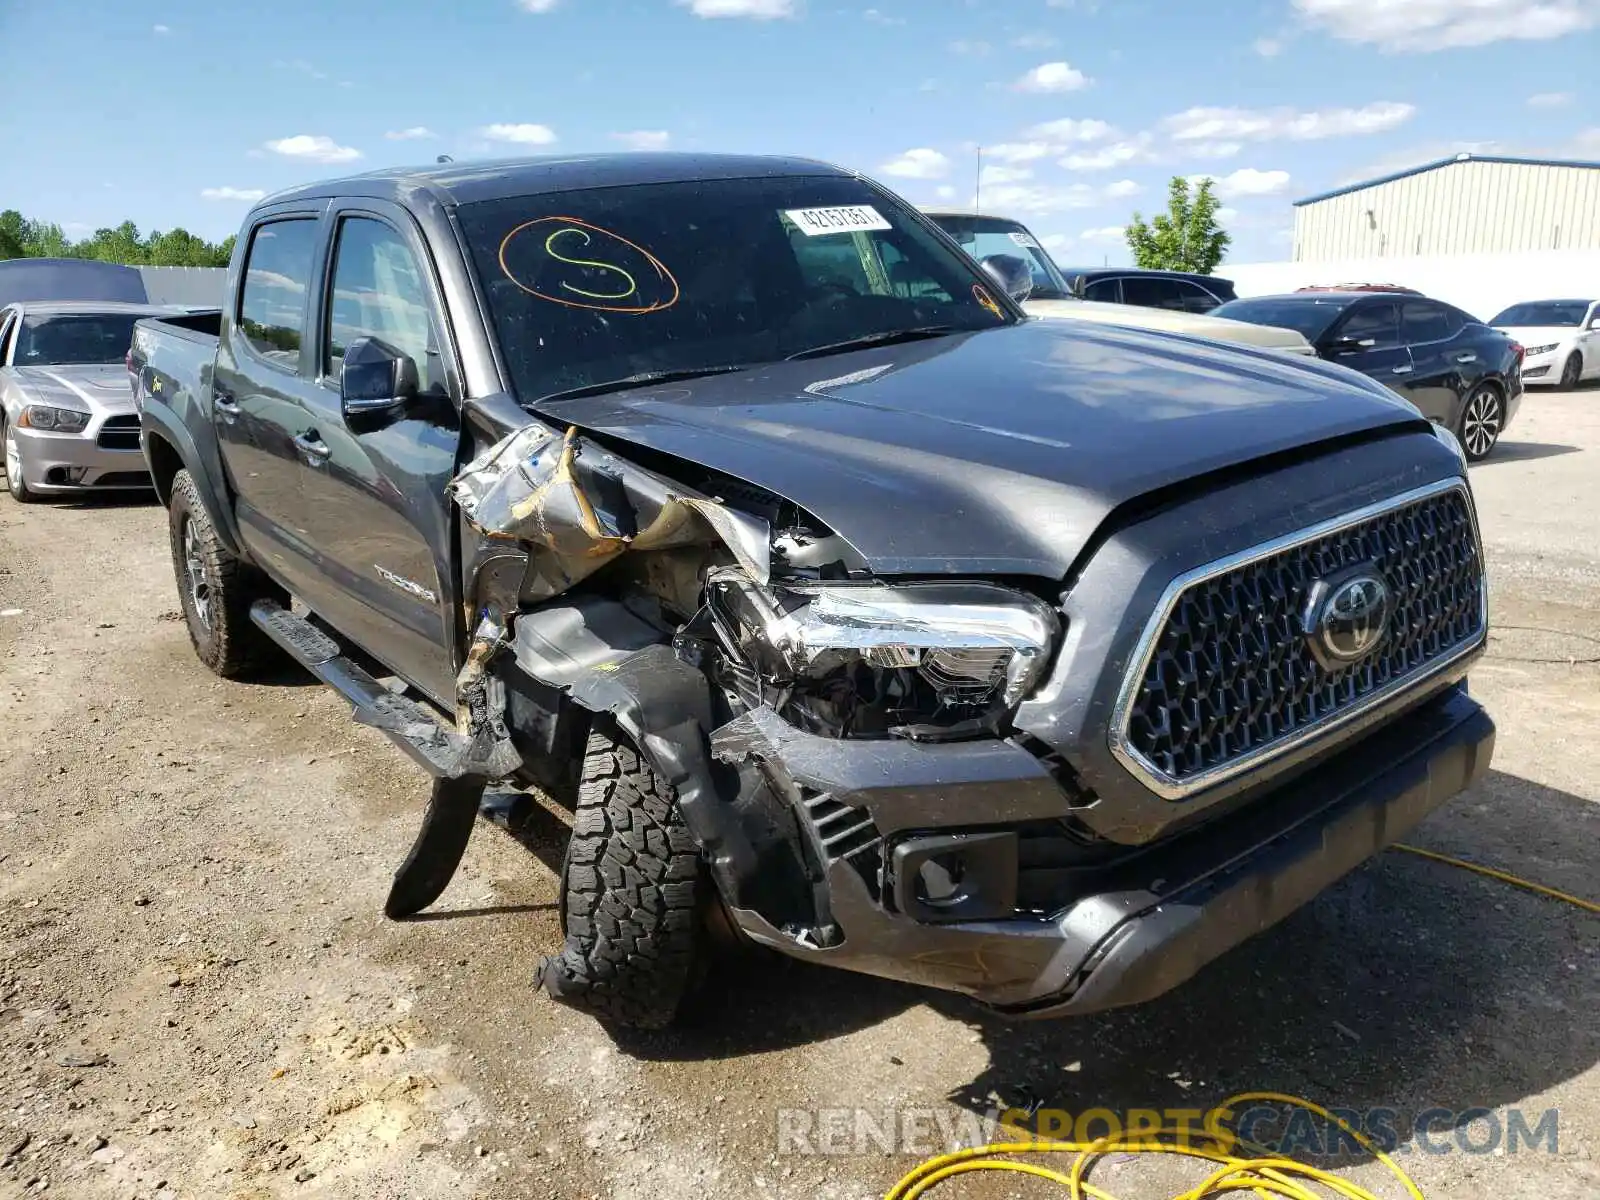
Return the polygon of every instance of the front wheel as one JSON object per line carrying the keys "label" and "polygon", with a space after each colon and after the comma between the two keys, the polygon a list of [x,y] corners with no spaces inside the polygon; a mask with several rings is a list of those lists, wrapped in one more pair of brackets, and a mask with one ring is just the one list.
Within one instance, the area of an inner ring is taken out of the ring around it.
{"label": "front wheel", "polygon": [[610,722],[598,722],[588,742],[560,890],[565,949],[542,963],[539,980],[554,999],[590,1013],[604,1023],[639,1029],[661,1029],[673,1023],[694,987],[703,961],[706,937],[698,908],[704,881],[697,845],[682,819],[674,791]]}
{"label": "front wheel", "polygon": [[169,505],[170,546],[185,622],[196,654],[205,665],[222,678],[235,679],[252,674],[276,655],[276,647],[252,622],[248,612],[253,601],[267,597],[279,599],[282,594],[253,567],[230,552],[218,536],[190,473],[181,470],[173,480]]}
{"label": "front wheel", "polygon": [[1505,419],[1505,403],[1498,389],[1493,384],[1482,384],[1471,392],[1464,406],[1457,432],[1460,441],[1470,461],[1481,461],[1491,453],[1498,441]]}
{"label": "front wheel", "polygon": [[1582,373],[1582,358],[1579,353],[1575,352],[1569,356],[1564,365],[1560,379],[1560,386],[1562,390],[1570,391],[1576,389],[1579,385]]}
{"label": "front wheel", "polygon": [[17,503],[30,503],[38,500],[39,496],[28,488],[24,480],[21,457],[20,446],[14,433],[2,413],[0,413],[0,441],[3,441],[4,455],[4,466],[8,492]]}

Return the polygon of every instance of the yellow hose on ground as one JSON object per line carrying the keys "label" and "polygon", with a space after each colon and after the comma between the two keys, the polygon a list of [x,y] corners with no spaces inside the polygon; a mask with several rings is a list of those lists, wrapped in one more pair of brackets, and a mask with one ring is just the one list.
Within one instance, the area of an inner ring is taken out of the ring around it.
{"label": "yellow hose on ground", "polygon": [[[1208,1130],[1199,1134],[1187,1127],[1169,1127],[1137,1140],[1107,1137],[1090,1142],[1032,1140],[989,1144],[934,1157],[914,1168],[891,1189],[885,1200],[915,1200],[948,1178],[971,1172],[996,1171],[1019,1173],[1046,1179],[1067,1189],[1072,1200],[1117,1200],[1110,1193],[1086,1182],[1084,1176],[1095,1160],[1110,1154],[1168,1154],[1216,1163],[1218,1167],[1196,1187],[1181,1193],[1173,1200],[1210,1200],[1237,1192],[1252,1192],[1261,1200],[1322,1200],[1328,1192],[1345,1200],[1381,1200],[1374,1192],[1324,1170],[1277,1156],[1249,1158],[1233,1154],[1234,1145],[1246,1143]],[[1250,1103],[1278,1103],[1306,1110],[1338,1126],[1388,1170],[1412,1200],[1425,1200],[1418,1186],[1389,1155],[1339,1117],[1310,1101],[1278,1093],[1260,1092],[1232,1096],[1221,1106],[1228,1111]],[[1600,915],[1600,905],[1492,868],[1405,844],[1396,844],[1393,849],[1466,870]],[[1072,1154],[1076,1156],[1068,1173],[1035,1163],[997,1156],[1020,1154]]]}

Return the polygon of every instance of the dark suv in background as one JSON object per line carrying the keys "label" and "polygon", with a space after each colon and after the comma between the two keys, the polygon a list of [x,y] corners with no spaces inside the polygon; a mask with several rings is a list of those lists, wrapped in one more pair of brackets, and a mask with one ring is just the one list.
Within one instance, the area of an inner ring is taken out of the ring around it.
{"label": "dark suv in background", "polygon": [[1210,276],[1183,272],[1108,267],[1104,268],[1061,268],[1072,293],[1082,299],[1208,314],[1222,304],[1236,299],[1233,281]]}
{"label": "dark suv in background", "polygon": [[1521,368],[1524,350],[1517,342],[1453,306],[1413,293],[1302,291],[1295,294],[1235,300],[1216,309],[1214,316],[1296,329],[1312,343],[1320,357],[1366,374],[1408,399],[1437,424],[1453,430],[1473,462],[1487,457],[1519,406],[1522,391]]}

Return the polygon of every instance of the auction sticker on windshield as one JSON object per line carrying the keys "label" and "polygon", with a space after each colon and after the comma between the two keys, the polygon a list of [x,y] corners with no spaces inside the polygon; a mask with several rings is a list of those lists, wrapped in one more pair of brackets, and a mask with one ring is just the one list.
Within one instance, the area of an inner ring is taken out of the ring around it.
{"label": "auction sticker on windshield", "polygon": [[873,206],[845,206],[836,207],[784,210],[784,214],[804,235],[815,236],[862,231],[891,231],[893,227]]}
{"label": "auction sticker on windshield", "polygon": [[1023,231],[1012,231],[1009,235],[1010,239],[1017,245],[1025,248],[1034,249],[1038,248],[1038,244],[1031,234]]}

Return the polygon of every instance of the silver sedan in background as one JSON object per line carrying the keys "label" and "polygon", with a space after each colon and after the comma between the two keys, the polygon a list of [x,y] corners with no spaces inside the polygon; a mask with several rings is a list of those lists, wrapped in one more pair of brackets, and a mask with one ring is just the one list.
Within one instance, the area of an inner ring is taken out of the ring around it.
{"label": "silver sedan in background", "polygon": [[150,487],[150,480],[140,451],[138,419],[125,363],[135,321],[145,316],[172,315],[172,308],[101,301],[11,304],[0,310],[0,438],[9,494],[20,503],[51,496]]}

